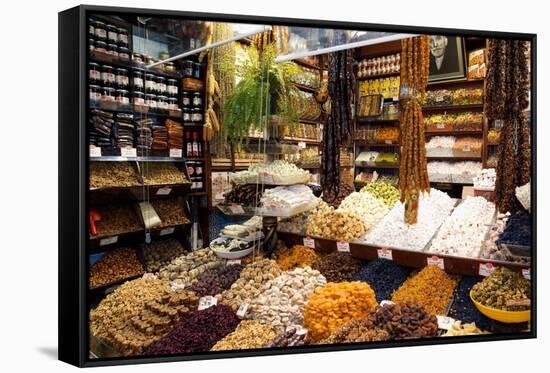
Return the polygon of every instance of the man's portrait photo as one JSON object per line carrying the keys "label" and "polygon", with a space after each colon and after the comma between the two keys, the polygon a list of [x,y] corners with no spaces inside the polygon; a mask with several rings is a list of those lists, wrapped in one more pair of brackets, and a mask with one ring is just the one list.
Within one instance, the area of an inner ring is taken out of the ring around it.
{"label": "man's portrait photo", "polygon": [[465,78],[466,75],[464,61],[464,52],[462,38],[458,37],[452,37],[440,35],[431,35],[429,43],[430,54],[429,77],[429,81],[450,80]]}

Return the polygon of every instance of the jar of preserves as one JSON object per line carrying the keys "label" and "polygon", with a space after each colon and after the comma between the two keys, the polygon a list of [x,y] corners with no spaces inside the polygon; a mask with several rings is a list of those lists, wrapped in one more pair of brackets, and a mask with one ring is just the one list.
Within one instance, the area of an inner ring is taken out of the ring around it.
{"label": "jar of preserves", "polygon": [[176,79],[167,79],[166,90],[166,91],[168,95],[173,97],[177,96],[178,92],[177,81]]}
{"label": "jar of preserves", "polygon": [[115,44],[115,46],[118,42],[118,29],[116,26],[112,25],[107,25],[107,42],[110,44]]}
{"label": "jar of preserves", "polygon": [[123,60],[128,61],[130,57],[129,49],[126,47],[119,47],[118,49],[118,53],[119,59]]}
{"label": "jar of preserves", "polygon": [[100,84],[102,83],[101,72],[101,70],[99,64],[92,62],[91,62],[87,65],[89,65],[89,80],[91,84],[96,84],[94,85]]}
{"label": "jar of preserves", "polygon": [[118,57],[118,46],[115,44],[108,44],[107,47],[107,52],[110,56],[111,55],[115,57]]}
{"label": "jar of preserves", "polygon": [[170,58],[169,52],[167,51],[163,51],[159,53],[159,59],[162,61],[167,59]]}
{"label": "jar of preserves", "polygon": [[171,110],[177,111],[179,108],[177,104],[177,98],[175,97],[168,97],[168,109]]}
{"label": "jar of preserves", "polygon": [[185,108],[190,108],[191,106],[191,97],[189,92],[183,92],[182,97],[182,107]]}
{"label": "jar of preserves", "polygon": [[101,89],[98,85],[90,85],[89,88],[89,97],[90,101],[92,101],[96,102],[100,100],[102,96]]}
{"label": "jar of preserves", "polygon": [[156,79],[156,88],[158,93],[162,95],[165,95],[167,91],[166,78],[159,76],[157,76]]}
{"label": "jar of preserves", "polygon": [[202,65],[199,63],[194,63],[193,66],[193,77],[197,79],[201,79],[202,71]]}
{"label": "jar of preserves", "polygon": [[157,90],[156,80],[154,74],[146,73],[145,76],[145,92],[147,93],[156,94]]}
{"label": "jar of preserves", "polygon": [[191,109],[191,121],[194,122],[202,122],[203,118],[202,112],[201,109],[197,108],[193,108],[195,109]]}
{"label": "jar of preserves", "polygon": [[192,96],[192,106],[196,108],[201,108],[202,106],[202,94],[198,92],[194,92]]}
{"label": "jar of preserves", "polygon": [[114,86],[116,83],[116,79],[113,67],[108,65],[104,65],[102,66],[101,67],[101,80],[104,86]]}
{"label": "jar of preserves", "polygon": [[104,41],[100,41],[99,40],[95,41],[95,47],[94,49],[96,52],[105,53],[107,52],[107,45]]}
{"label": "jar of preserves", "polygon": [[103,87],[102,92],[101,99],[104,101],[111,102],[115,102],[116,100],[115,93],[115,89],[111,87]]}
{"label": "jar of preserves", "polygon": [[94,26],[94,32],[95,36],[98,41],[106,42],[107,40],[107,29],[106,24],[100,21],[95,21]]}
{"label": "jar of preserves", "polygon": [[182,109],[183,117],[183,121],[186,122],[191,122],[191,110],[188,108],[184,108]]}
{"label": "jar of preserves", "polygon": [[166,96],[160,95],[158,96],[157,97],[157,108],[160,109],[168,110],[169,108],[168,103],[168,99]]}
{"label": "jar of preserves", "polygon": [[145,94],[145,105],[149,107],[149,108],[153,108],[156,109],[157,107],[157,96],[153,94]]}
{"label": "jar of preserves", "polygon": [[121,48],[122,47],[128,48],[129,44],[128,37],[128,30],[124,28],[119,28],[117,29],[118,33],[118,44]]}
{"label": "jar of preserves", "polygon": [[130,101],[129,99],[129,95],[128,91],[123,89],[118,89],[120,90],[116,90],[116,100],[119,104],[124,105],[129,105]]}
{"label": "jar of preserves", "polygon": [[175,66],[173,62],[168,62],[164,64],[164,70],[168,72],[176,72],[176,70]]}
{"label": "jar of preserves", "polygon": [[129,81],[128,70],[123,68],[118,68],[116,71],[116,82],[117,86],[121,89],[127,89],[129,85]]}
{"label": "jar of preserves", "polygon": [[137,53],[133,53],[132,56],[132,61],[136,63],[141,64],[143,63],[143,58],[141,54]]}
{"label": "jar of preserves", "polygon": [[95,37],[95,32],[94,23],[97,22],[93,19],[90,19],[89,22],[88,32],[88,36],[91,38]]}
{"label": "jar of preserves", "polygon": [[90,38],[89,41],[89,51],[92,52],[95,50],[95,40],[92,38]]}
{"label": "jar of preserves", "polygon": [[194,75],[194,73],[193,68],[194,70],[193,63],[194,65],[193,61],[185,61],[184,64],[184,76],[187,77],[193,77]]}
{"label": "jar of preserves", "polygon": [[132,73],[133,77],[132,83],[133,83],[134,90],[143,91],[144,89],[144,71],[141,69],[134,69]]}
{"label": "jar of preserves", "polygon": [[134,91],[133,93],[132,100],[133,104],[137,106],[145,106],[145,104],[144,93],[138,91]]}

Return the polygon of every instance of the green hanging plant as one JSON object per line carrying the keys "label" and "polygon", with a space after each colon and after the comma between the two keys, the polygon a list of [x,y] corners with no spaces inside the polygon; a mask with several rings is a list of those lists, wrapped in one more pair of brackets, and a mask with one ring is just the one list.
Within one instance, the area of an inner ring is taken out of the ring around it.
{"label": "green hanging plant", "polygon": [[299,91],[293,83],[291,79],[300,73],[299,67],[294,62],[287,62],[275,63],[276,53],[274,46],[266,47],[261,55],[254,47],[250,46],[247,50],[248,59],[240,66],[228,66],[227,69],[234,69],[236,74],[242,78],[228,96],[224,107],[222,127],[223,125],[231,142],[239,145],[247,138],[251,129],[263,131],[268,123],[272,110],[271,103],[275,104],[273,114],[277,114],[286,125],[292,126],[297,124],[299,120],[297,96]]}

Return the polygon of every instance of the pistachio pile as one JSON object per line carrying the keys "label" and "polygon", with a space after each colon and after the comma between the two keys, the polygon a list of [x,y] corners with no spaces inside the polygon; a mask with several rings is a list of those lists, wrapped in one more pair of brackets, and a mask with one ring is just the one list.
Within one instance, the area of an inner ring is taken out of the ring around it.
{"label": "pistachio pile", "polygon": [[189,182],[186,176],[183,171],[179,170],[175,165],[169,163],[161,162],[148,162],[146,166],[142,170],[143,181],[145,185],[152,185],[175,184],[185,184]]}
{"label": "pistachio pile", "polygon": [[499,267],[483,280],[473,286],[471,294],[473,299],[486,306],[508,311],[521,311],[530,309],[529,301],[531,297],[531,286],[530,281],[523,277],[520,273],[514,272],[504,267]]}
{"label": "pistachio pile", "polygon": [[245,349],[250,349],[261,348],[273,340],[277,335],[272,327],[261,323],[255,320],[245,320],[240,322],[236,329],[219,341],[212,347],[212,351],[234,350]]}
{"label": "pistachio pile", "polygon": [[394,206],[397,201],[399,200],[400,196],[399,190],[394,186],[392,184],[381,181],[370,183],[361,189],[361,192],[367,192],[376,198],[380,200],[387,206],[390,208]]}
{"label": "pistachio pile", "polygon": [[222,259],[218,258],[212,250],[207,248],[194,251],[188,254],[174,258],[169,264],[161,267],[158,274],[159,278],[171,280],[181,279],[186,284],[191,284],[197,281],[200,274],[207,270],[215,267],[225,262]]}

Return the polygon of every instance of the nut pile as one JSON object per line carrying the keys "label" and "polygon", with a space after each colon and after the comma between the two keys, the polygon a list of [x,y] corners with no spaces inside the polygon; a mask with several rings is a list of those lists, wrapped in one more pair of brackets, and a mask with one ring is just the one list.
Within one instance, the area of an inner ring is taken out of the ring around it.
{"label": "nut pile", "polygon": [[182,204],[178,199],[157,199],[150,202],[154,209],[157,213],[162,222],[160,227],[163,227],[180,225],[191,223],[187,216],[185,209]]}
{"label": "nut pile", "polygon": [[136,172],[130,163],[122,162],[90,162],[90,188],[95,189],[115,186],[124,187],[128,187],[140,185]]}
{"label": "nut pile", "polygon": [[244,320],[238,325],[236,329],[214,345],[211,350],[215,351],[249,349],[261,348],[270,342],[274,340],[277,335],[273,328],[271,326],[265,325],[255,320]]}
{"label": "nut pile", "polygon": [[278,224],[278,230],[284,232],[288,232],[300,234],[304,235],[306,234],[308,222],[310,217],[319,214],[323,212],[330,211],[330,208],[327,203],[322,200],[320,200],[317,206],[313,209],[297,215],[291,218],[281,220]]}
{"label": "nut pile", "polygon": [[361,261],[351,256],[349,253],[335,251],[322,257],[314,266],[329,282],[340,282],[349,280],[361,269]]}
{"label": "nut pile", "polygon": [[286,325],[293,324],[301,324],[303,321],[303,314],[305,305],[307,300],[316,289],[325,285],[327,280],[317,271],[307,267],[304,268],[297,268],[289,272],[284,272],[278,277],[266,283],[264,291],[250,303],[249,309],[247,317],[257,320],[263,323],[271,325],[280,329]]}
{"label": "nut pile", "polygon": [[488,332],[483,331],[477,327],[475,323],[468,323],[462,324],[461,321],[455,321],[450,329],[445,332],[442,336],[444,337],[451,336],[464,336],[469,335],[488,334]]}
{"label": "nut pile", "polygon": [[207,352],[220,340],[230,333],[234,331],[240,321],[230,307],[223,305],[215,305],[204,310],[193,313],[190,317],[180,324],[171,332],[149,348],[146,352],[147,355],[163,355],[188,353]]}
{"label": "nut pile", "polygon": [[392,184],[381,181],[377,181],[368,184],[361,189],[361,192],[367,192],[376,198],[381,200],[384,204],[390,208],[394,206],[397,201],[399,200],[400,196],[399,190]]}
{"label": "nut pile", "polygon": [[148,272],[157,272],[162,267],[170,263],[170,261],[179,256],[185,254],[187,250],[183,246],[178,240],[172,239],[167,239],[169,240],[154,241],[149,244],[143,244],[142,246],[145,262],[145,267]]}
{"label": "nut pile", "polygon": [[376,259],[378,260],[368,262],[362,267],[360,271],[353,276],[351,280],[358,281],[363,281],[368,283],[374,291],[378,302],[390,299],[393,293],[408,277],[412,269],[395,264],[393,261],[382,259]]}
{"label": "nut pile", "polygon": [[319,344],[351,343],[362,342],[383,341],[388,340],[390,336],[388,332],[382,329],[375,327],[371,320],[368,319],[362,320],[353,319],[344,324],[327,338],[319,342]]}
{"label": "nut pile", "polygon": [[153,185],[176,184],[185,184],[189,183],[189,182],[184,172],[180,170],[174,165],[169,163],[161,162],[149,162],[142,168],[143,183],[146,185]]}
{"label": "nut pile", "polygon": [[347,241],[351,241],[360,237],[366,230],[365,226],[362,220],[357,214],[348,212],[338,211],[335,210],[331,207],[328,211],[320,212],[310,216],[307,227],[307,234],[323,238]]}
{"label": "nut pile", "polygon": [[300,245],[295,245],[290,249],[284,250],[278,254],[277,258],[277,262],[280,268],[284,271],[291,270],[297,267],[313,266],[313,264],[319,260],[319,256],[313,249]]}
{"label": "nut pile", "polygon": [[201,297],[208,295],[215,295],[227,289],[238,279],[243,267],[241,264],[229,265],[224,265],[222,264],[218,266],[208,270],[201,274],[197,282],[194,283],[189,289]]}
{"label": "nut pile", "polygon": [[200,274],[207,270],[215,267],[223,263],[221,259],[217,257],[213,251],[207,248],[194,251],[188,254],[175,258],[168,264],[160,268],[159,273],[159,278],[171,280],[181,279],[186,284],[190,284],[196,282]]}
{"label": "nut pile", "polygon": [[326,338],[344,324],[352,319],[365,319],[370,312],[375,309],[376,304],[375,294],[368,284],[360,282],[342,282],[340,283],[329,283],[325,286],[316,290],[309,299],[305,309],[304,318],[304,325],[309,331],[311,340],[315,342]]}
{"label": "nut pile", "polygon": [[449,316],[457,320],[459,320],[465,323],[473,323],[484,330],[491,330],[491,320],[479,312],[473,303],[470,298],[470,291],[473,286],[483,279],[479,277],[469,276],[462,276],[455,293],[452,305],[449,311]]}
{"label": "nut pile", "polygon": [[237,310],[242,303],[247,303],[256,298],[264,289],[264,285],[269,281],[274,279],[280,275],[281,271],[276,262],[266,258],[264,258],[247,265],[241,272],[239,279],[231,285],[229,289],[221,293],[216,295],[218,302],[231,306],[233,310]]}
{"label": "nut pile", "polygon": [[515,311],[530,310],[530,305],[520,304],[524,301],[528,301],[531,297],[531,286],[530,281],[523,277],[520,273],[514,272],[504,267],[499,267],[482,281],[474,285],[471,292],[472,298],[484,305],[490,307],[508,311]]}
{"label": "nut pile", "polygon": [[111,283],[131,277],[140,275],[144,273],[144,269],[136,254],[135,250],[131,248],[119,248],[108,252],[95,263],[90,268],[89,284],[91,288]]}
{"label": "nut pile", "polygon": [[101,216],[101,220],[94,222],[97,230],[97,237],[102,237],[138,231],[143,229],[136,211],[132,205],[102,205],[94,207],[97,212]]}
{"label": "nut pile", "polygon": [[366,229],[367,230],[377,224],[389,211],[389,210],[385,203],[375,197],[368,192],[362,193],[354,192],[344,199],[337,210],[338,211],[354,213],[360,217],[361,217]]}
{"label": "nut pile", "polygon": [[415,275],[404,282],[402,286],[394,293],[391,300],[396,303],[402,303],[411,302],[423,307],[428,312],[433,315],[443,315],[450,302],[454,289],[457,285],[457,281],[449,276],[440,268],[434,265],[428,265]]}
{"label": "nut pile", "polygon": [[402,304],[386,304],[382,306],[378,306],[373,314],[370,315],[370,318],[375,325],[388,333],[391,339],[397,340],[415,338],[427,338],[436,336],[438,328],[437,318],[432,314],[428,313],[423,307],[411,302],[407,302]]}
{"label": "nut pile", "polygon": [[286,327],[284,332],[279,335],[270,343],[264,346],[268,348],[279,347],[287,347],[300,346],[304,345],[306,340],[307,334],[307,330],[303,328],[299,325],[295,325]]}

